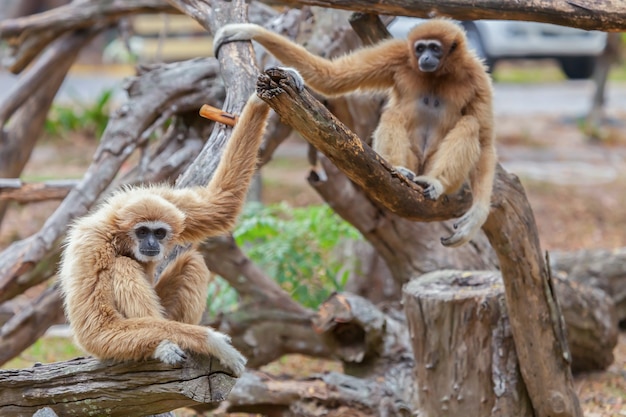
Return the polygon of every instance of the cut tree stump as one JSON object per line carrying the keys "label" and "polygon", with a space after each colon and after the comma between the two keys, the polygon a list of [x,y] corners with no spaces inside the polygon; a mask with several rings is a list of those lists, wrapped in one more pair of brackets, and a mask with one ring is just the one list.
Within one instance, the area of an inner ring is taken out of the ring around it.
{"label": "cut tree stump", "polygon": [[27,369],[0,370],[0,416],[13,417],[31,416],[46,406],[60,416],[71,416],[100,415],[125,417],[142,416],[167,412],[173,409],[223,401],[230,392],[236,381],[218,361],[210,357],[188,353],[188,358],[182,366],[173,367],[154,360],[150,361],[114,363],[100,361],[93,358],[79,358],[69,361],[35,366]]}
{"label": "cut tree stump", "polygon": [[467,417],[469,409],[472,415],[485,417],[534,416],[533,409],[520,373],[515,347],[506,311],[504,289],[499,272],[468,272],[445,270],[425,274],[411,281],[403,290],[403,298],[415,359],[416,382],[420,388],[419,405],[425,416]]}
{"label": "cut tree stump", "polygon": [[[496,271],[466,271],[444,270],[422,275],[411,281],[404,290],[403,300],[409,324],[416,363],[417,384],[420,388],[420,404],[430,415],[462,416],[465,409],[480,410],[475,414],[482,416],[532,415],[524,384],[520,377],[518,360],[513,343],[506,307],[504,289],[501,274]],[[566,324],[567,340],[571,353],[573,371],[603,370],[613,362],[613,351],[618,339],[617,317],[612,300],[603,291],[563,279],[555,278],[554,285]]]}

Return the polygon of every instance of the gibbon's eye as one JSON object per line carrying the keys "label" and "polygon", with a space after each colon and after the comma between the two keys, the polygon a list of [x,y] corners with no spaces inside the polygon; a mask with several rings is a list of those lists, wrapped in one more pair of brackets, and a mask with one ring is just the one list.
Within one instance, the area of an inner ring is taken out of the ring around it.
{"label": "gibbon's eye", "polygon": [[419,43],[415,45],[415,51],[420,54],[424,52],[425,48],[425,45],[423,43]]}
{"label": "gibbon's eye", "polygon": [[437,44],[434,43],[430,45],[430,48],[433,52],[438,53],[441,51],[441,47]]}
{"label": "gibbon's eye", "polygon": [[136,236],[139,238],[144,238],[150,233],[150,229],[147,227],[144,226],[137,228],[135,231]]}
{"label": "gibbon's eye", "polygon": [[167,234],[167,230],[164,228],[159,228],[154,230],[154,236],[159,240],[161,240],[165,238]]}

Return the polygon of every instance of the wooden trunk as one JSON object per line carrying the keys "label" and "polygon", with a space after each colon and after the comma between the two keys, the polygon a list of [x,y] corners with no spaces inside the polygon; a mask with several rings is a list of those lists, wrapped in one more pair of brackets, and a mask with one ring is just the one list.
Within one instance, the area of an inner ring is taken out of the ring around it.
{"label": "wooden trunk", "polygon": [[518,361],[506,311],[503,285],[499,272],[468,272],[445,270],[425,274],[411,281],[404,289],[403,300],[408,320],[415,360],[416,383],[419,387],[419,404],[424,416],[466,417],[470,415],[485,417],[535,416],[519,368]]}

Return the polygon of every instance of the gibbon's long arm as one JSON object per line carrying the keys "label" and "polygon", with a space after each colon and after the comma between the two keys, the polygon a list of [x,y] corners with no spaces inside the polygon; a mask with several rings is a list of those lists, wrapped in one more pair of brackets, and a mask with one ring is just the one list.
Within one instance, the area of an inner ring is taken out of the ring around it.
{"label": "gibbon's long arm", "polygon": [[328,96],[340,95],[360,89],[366,89],[377,90],[386,89],[394,85],[394,76],[397,68],[406,64],[408,51],[406,41],[394,39],[384,41],[376,45],[358,50],[352,53],[333,60],[329,60],[312,54],[303,47],[286,38],[255,24],[243,23],[239,24],[228,24],[219,29],[214,38],[214,52],[216,57],[221,46],[225,43],[236,41],[255,40],[263,46],[284,64],[298,70],[307,84],[316,91]]}
{"label": "gibbon's long arm", "polygon": [[257,163],[257,155],[263,136],[270,107],[253,93],[247,102],[222,155],[217,169],[207,187],[198,187],[176,190],[165,187],[155,188],[156,192],[174,204],[186,214],[185,227],[179,238],[182,242],[198,242],[212,236],[217,236],[225,233],[232,229],[241,210],[252,177],[256,169]]}
{"label": "gibbon's long arm", "polygon": [[[440,148],[435,156],[431,168],[424,174],[437,179],[441,182],[442,188],[441,193],[450,194],[458,190],[469,176],[479,159],[481,150],[479,140],[479,123],[475,116],[470,115],[466,115],[461,117],[454,127],[448,132],[441,142]],[[437,194],[433,199],[439,198]],[[416,180],[419,181],[419,175]]]}
{"label": "gibbon's long arm", "polygon": [[[490,121],[493,120],[491,92],[486,89],[479,89],[474,99],[466,109],[466,115],[473,117],[479,122],[478,140],[479,152],[477,160],[469,177],[474,202],[471,208],[459,219],[453,225],[455,232],[452,236],[440,239],[443,245],[453,247],[457,247],[469,241],[482,226],[489,215],[497,158],[493,126]],[[481,85],[490,85],[488,79]]]}
{"label": "gibbon's long arm", "polygon": [[[164,318],[164,312],[157,295],[152,285],[145,277],[144,272],[140,264],[128,257],[124,256],[118,256],[115,259],[110,272],[110,278],[106,279],[99,279],[95,285],[106,285],[112,281],[113,298],[120,313],[125,317],[145,317]],[[94,305],[103,305],[108,300],[94,300]],[[77,298],[84,299],[90,296],[89,294],[84,294]],[[104,291],[94,291],[93,294],[102,295]]]}

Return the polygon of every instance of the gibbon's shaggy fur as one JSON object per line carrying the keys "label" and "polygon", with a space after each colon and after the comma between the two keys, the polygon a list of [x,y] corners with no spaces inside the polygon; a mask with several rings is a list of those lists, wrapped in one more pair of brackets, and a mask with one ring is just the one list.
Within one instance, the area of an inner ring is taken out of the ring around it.
{"label": "gibbon's shaggy fur", "polygon": [[473,205],[454,225],[454,235],[440,239],[445,246],[459,246],[470,240],[484,223],[489,213],[496,161],[491,81],[482,62],[467,47],[465,33],[456,23],[444,19],[433,19],[420,24],[409,33],[408,40],[390,39],[332,60],[313,55],[302,47],[283,37],[254,24],[232,24],[222,27],[213,39],[216,54],[223,43],[252,39],[258,42],[285,64],[296,68],[310,87],[325,95],[339,95],[358,90],[383,90],[388,92],[388,100],[373,138],[373,148],[408,178],[423,186],[425,197],[433,199],[455,192],[469,179],[474,201]]}
{"label": "gibbon's shaggy fur", "polygon": [[153,357],[169,364],[175,364],[185,360],[185,350],[215,356],[238,377],[244,371],[246,360],[231,344],[229,336],[198,324],[206,304],[210,274],[200,254],[194,248],[179,256],[162,273],[157,283],[153,285],[156,265],[174,245],[200,242],[206,238],[226,233],[232,228],[242,207],[249,184],[256,168],[258,150],[262,139],[269,110],[268,105],[254,95],[248,101],[225,149],[218,167],[208,186],[176,190],[166,185],[130,188],[117,192],[96,211],[78,220],[69,231],[60,267],[60,280],[66,312],[78,344],[89,353],[102,359],[125,360],[141,360]]}

